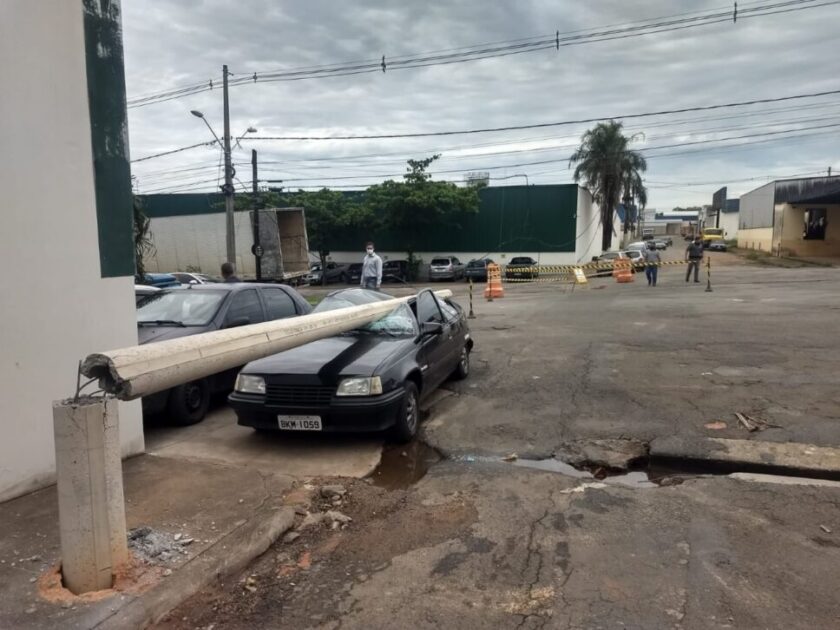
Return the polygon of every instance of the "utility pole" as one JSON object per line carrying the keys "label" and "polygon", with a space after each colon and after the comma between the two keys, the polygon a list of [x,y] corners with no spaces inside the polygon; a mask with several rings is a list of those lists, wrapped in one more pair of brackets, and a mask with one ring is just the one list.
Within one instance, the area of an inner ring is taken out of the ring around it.
{"label": "utility pole", "polygon": [[228,66],[223,64],[223,106],[224,128],[223,134],[225,173],[225,183],[224,187],[226,222],[226,253],[227,261],[236,264],[235,229],[234,218],[234,194],[233,179],[234,175],[231,158],[231,147],[228,78]]}
{"label": "utility pole", "polygon": [[257,281],[261,281],[262,277],[261,268],[261,257],[263,253],[260,241],[260,218],[258,194],[258,177],[257,154],[257,150],[252,150],[251,164],[252,168],[253,214],[253,254],[255,258],[255,263],[256,277]]}

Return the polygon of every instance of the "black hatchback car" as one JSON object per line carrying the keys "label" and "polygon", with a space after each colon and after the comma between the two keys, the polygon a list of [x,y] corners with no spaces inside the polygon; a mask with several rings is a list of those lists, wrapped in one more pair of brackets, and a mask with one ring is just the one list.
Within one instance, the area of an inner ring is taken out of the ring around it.
{"label": "black hatchback car", "polygon": [[[416,435],[419,423],[419,402],[450,377],[464,378],[468,375],[473,344],[463,309],[451,300],[441,300],[428,288],[378,320],[351,332],[320,340],[249,363],[240,373],[229,402],[236,412],[239,424],[261,430],[336,432],[363,432],[388,430],[396,441],[408,441]],[[329,294],[316,308],[317,312],[391,299],[387,294],[363,289],[347,289]]]}
{"label": "black hatchback car", "polygon": [[[137,307],[138,338],[140,345],[217,330],[307,314],[312,310],[311,305],[289,286],[275,284],[231,283],[227,284],[199,284],[158,291],[139,301]],[[221,392],[229,392],[233,387],[239,367],[144,397],[142,401],[144,414],[166,413],[171,421],[180,425],[194,424],[203,420],[208,410],[211,395]]]}

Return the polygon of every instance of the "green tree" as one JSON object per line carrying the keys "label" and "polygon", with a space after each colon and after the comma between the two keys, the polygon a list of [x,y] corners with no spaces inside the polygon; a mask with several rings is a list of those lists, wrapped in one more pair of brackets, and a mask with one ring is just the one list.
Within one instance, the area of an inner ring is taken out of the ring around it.
{"label": "green tree", "polygon": [[604,251],[609,250],[612,244],[613,226],[613,216],[623,192],[627,199],[646,203],[646,194],[641,175],[646,169],[646,161],[639,153],[630,149],[629,145],[637,136],[624,136],[622,123],[611,120],[599,124],[583,133],[581,144],[570,159],[570,164],[576,164],[574,178],[576,182],[582,181],[589,190],[600,207],[603,230],[602,247]]}
{"label": "green tree", "polygon": [[460,187],[453,183],[433,180],[427,169],[440,155],[434,155],[424,159],[407,161],[408,166],[402,182],[391,180],[369,187],[366,192],[364,205],[368,208],[368,216],[378,216],[381,222],[376,225],[389,230],[403,238],[412,270],[417,267],[414,253],[418,244],[417,237],[430,227],[443,225],[458,229],[458,217],[465,213],[475,213],[479,209],[478,187]]}
{"label": "green tree", "polygon": [[[341,192],[324,188],[314,192],[300,190],[284,199],[285,205],[293,207],[303,207],[305,211],[309,248],[318,252],[322,270],[326,268],[326,260],[334,243],[351,227],[364,223],[367,218],[366,208],[353,201]],[[322,272],[322,283],[326,283],[326,274]]]}

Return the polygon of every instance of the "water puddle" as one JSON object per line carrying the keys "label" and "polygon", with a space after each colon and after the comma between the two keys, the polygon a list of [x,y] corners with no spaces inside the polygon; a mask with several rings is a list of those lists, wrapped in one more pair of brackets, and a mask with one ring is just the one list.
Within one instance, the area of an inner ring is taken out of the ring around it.
{"label": "water puddle", "polygon": [[415,484],[424,477],[430,467],[442,459],[439,453],[422,441],[416,440],[408,444],[386,446],[384,450],[379,464],[371,476],[374,485],[390,490],[403,489]]}
{"label": "water puddle", "polygon": [[557,473],[576,478],[598,480],[608,485],[617,485],[634,488],[649,488],[658,487],[657,483],[651,481],[647,473],[643,471],[633,471],[615,474],[594,474],[586,470],[580,470],[565,462],[553,458],[540,460],[518,459],[510,463],[516,466]]}

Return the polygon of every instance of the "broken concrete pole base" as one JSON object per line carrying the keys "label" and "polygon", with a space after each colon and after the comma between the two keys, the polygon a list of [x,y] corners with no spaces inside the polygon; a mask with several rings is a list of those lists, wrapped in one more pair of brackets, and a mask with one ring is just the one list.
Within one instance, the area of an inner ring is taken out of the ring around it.
{"label": "broken concrete pole base", "polygon": [[100,398],[83,398],[76,401],[70,400],[53,403],[59,521],[63,580],[68,589],[75,594],[111,588],[114,571],[128,561],[128,555],[118,421],[117,401]]}

